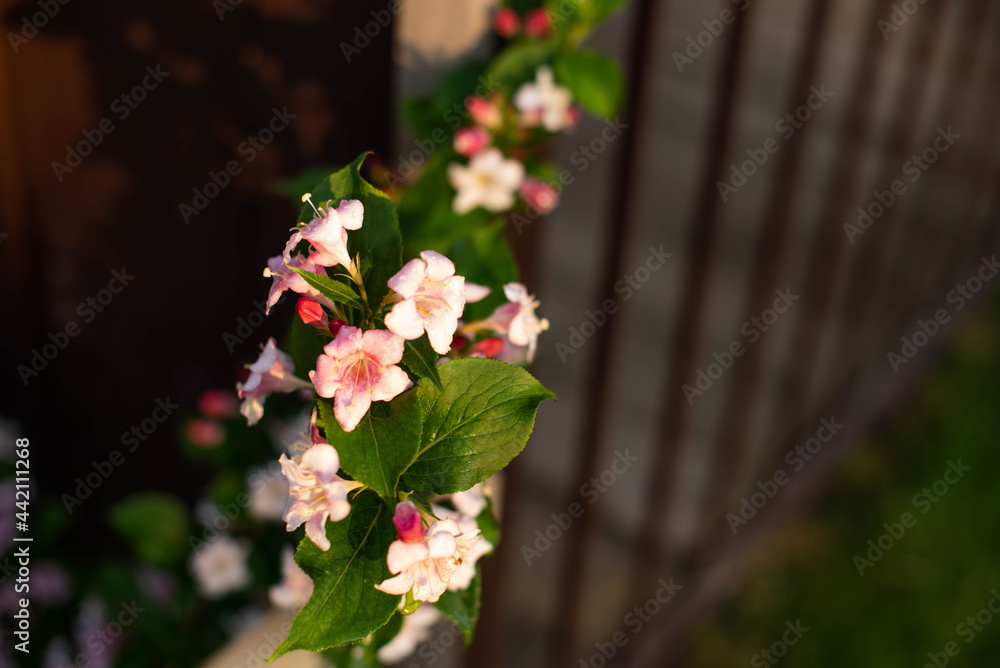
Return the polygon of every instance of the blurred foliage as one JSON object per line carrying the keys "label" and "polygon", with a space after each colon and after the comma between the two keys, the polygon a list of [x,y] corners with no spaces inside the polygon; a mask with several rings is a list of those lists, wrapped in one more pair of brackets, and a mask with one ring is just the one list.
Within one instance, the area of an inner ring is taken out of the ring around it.
{"label": "blurred foliage", "polygon": [[[680,665],[702,667],[770,664],[763,660],[751,663],[756,654],[780,639],[786,622],[799,620],[811,630],[778,663],[787,666],[878,666],[882,668],[918,667],[932,662],[927,653],[940,654],[949,642],[956,643],[960,653],[948,663],[957,666],[992,666],[1000,654],[1000,618],[976,628],[959,625],[982,609],[1000,586],[1000,487],[995,482],[1000,460],[996,437],[1000,430],[1000,299],[960,324],[947,350],[911,399],[844,459],[828,494],[814,512],[781,532],[768,547],[763,566],[752,574],[739,596],[693,638]],[[888,551],[859,577],[854,555],[866,556],[869,540],[876,540],[907,511],[918,519]],[[958,458],[971,469],[928,508],[925,501],[913,498],[938,481]]]}

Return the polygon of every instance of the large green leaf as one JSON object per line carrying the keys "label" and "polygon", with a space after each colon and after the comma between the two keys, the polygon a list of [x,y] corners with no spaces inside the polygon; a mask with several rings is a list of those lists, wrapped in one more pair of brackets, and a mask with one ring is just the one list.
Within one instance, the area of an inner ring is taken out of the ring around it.
{"label": "large green leaf", "polygon": [[468,588],[461,591],[447,590],[434,605],[442,614],[456,624],[463,633],[465,644],[469,645],[472,641],[481,606],[481,571],[477,565],[477,572]]}
{"label": "large green leaf", "polygon": [[360,297],[351,287],[331,277],[294,267],[288,267],[304,279],[307,283],[333,302],[343,304],[357,308],[361,308],[362,304]]}
{"label": "large green leaf", "polygon": [[158,492],[144,492],[133,495],[113,506],[110,511],[110,523],[129,542],[137,556],[153,565],[163,567],[172,566],[182,561],[189,550],[188,539],[190,535],[187,510],[180,500],[170,495]]}
{"label": "large green leaf", "polygon": [[432,348],[425,333],[418,339],[406,341],[402,361],[402,365],[410,372],[420,378],[426,378],[439,389],[443,389],[437,368],[437,362],[440,356]]}
{"label": "large green leaf", "polygon": [[330,400],[318,400],[320,422],[324,428],[327,439],[338,451],[342,468],[352,477],[378,493],[391,507],[396,501],[396,487],[400,474],[411,465],[420,447],[422,423],[421,408],[418,404],[418,390],[411,390],[400,395],[390,402],[377,401],[372,403],[370,409],[358,425],[350,432],[344,432],[336,421]]}
{"label": "large green leaf", "polygon": [[389,545],[397,536],[388,510],[375,493],[364,491],[353,499],[351,513],[344,521],[327,523],[327,535],[331,543],[330,549],[324,552],[308,538],[303,539],[296,553],[296,562],[314,581],[314,591],[309,601],[296,616],[287,638],[275,651],[272,660],[290,651],[298,649],[317,651],[358,642],[385,624],[394,613],[401,598],[378,591],[374,585],[391,577],[386,564],[386,556]]}
{"label": "large green leaf", "polygon": [[[357,254],[362,255],[362,267],[371,266],[364,280],[369,303],[374,310],[388,291],[387,280],[401,268],[402,242],[396,210],[392,202],[386,195],[363,179],[358,172],[367,154],[363,154],[345,168],[332,174],[315,186],[311,192],[313,202],[319,204],[331,199],[331,206],[336,207],[341,200],[358,199],[364,205],[364,221],[361,229],[348,231],[348,248],[352,258]],[[305,204],[301,210],[299,220],[304,223],[312,220],[314,213],[309,205]]]}
{"label": "large green leaf", "polygon": [[583,50],[574,50],[560,53],[555,62],[554,67],[557,82],[569,88],[578,103],[596,115],[603,117],[613,117],[619,112],[625,89],[625,77],[619,65],[613,60],[591,51]]}
{"label": "large green leaf", "polygon": [[439,392],[428,384],[418,388],[426,413],[420,451],[416,460],[402,476],[399,486],[427,493],[448,494],[466,490],[506,466],[523,448],[533,428],[536,410],[541,402],[554,396],[524,369],[495,360],[470,358],[448,362],[438,368],[445,391]]}

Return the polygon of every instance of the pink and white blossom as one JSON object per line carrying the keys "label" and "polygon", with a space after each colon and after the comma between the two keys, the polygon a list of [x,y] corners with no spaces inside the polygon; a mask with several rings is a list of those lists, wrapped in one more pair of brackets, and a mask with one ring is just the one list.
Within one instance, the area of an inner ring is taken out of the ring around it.
{"label": "pink and white blossom", "polygon": [[311,370],[309,375],[319,396],[333,399],[335,417],[343,430],[348,433],[357,426],[369,409],[372,401],[389,401],[410,387],[409,377],[397,364],[401,361],[404,348],[403,339],[389,330],[370,330],[363,332],[354,326],[343,326],[333,340],[324,347],[324,354],[319,356],[315,372]]}
{"label": "pink and white blossom", "polygon": [[540,66],[536,72],[536,81],[523,84],[516,92],[513,101],[514,105],[521,114],[521,121],[523,125],[531,127],[540,125],[550,132],[557,132],[572,127],[575,121],[575,117],[572,111],[572,95],[568,88],[555,84],[552,69],[547,66]]}
{"label": "pink and white blossom", "polygon": [[[381,591],[395,595],[402,595],[412,591],[414,600],[436,602],[446,590],[466,558],[478,559],[482,540],[478,529],[464,532],[454,520],[446,519],[434,522],[425,532],[410,531],[406,534],[401,533],[399,538],[390,544],[387,555],[387,566],[393,577],[375,586]],[[397,504],[397,513],[412,518],[416,509],[410,501]],[[406,526],[413,520],[407,520]]]}
{"label": "pink and white blossom", "polygon": [[455,265],[448,259],[436,251],[421,251],[420,258],[411,260],[398,272],[388,280],[389,287],[401,298],[385,317],[385,324],[390,331],[407,340],[417,339],[426,331],[432,348],[441,356],[448,353],[466,301],[465,278],[455,275]]}
{"label": "pink and white blossom", "polygon": [[294,559],[294,550],[289,546],[284,546],[282,553],[282,581],[268,589],[270,603],[278,608],[289,610],[299,610],[307,603],[313,592],[314,584],[310,577],[297,565]]}
{"label": "pink and white blossom", "polygon": [[246,563],[251,549],[245,542],[237,540],[226,534],[222,534],[196,550],[191,557],[189,566],[202,595],[210,599],[218,599],[228,593],[245,588],[251,581],[251,575]]}
{"label": "pink and white blossom", "polygon": [[475,518],[479,516],[486,507],[487,503],[486,498],[486,482],[480,482],[469,489],[464,491],[451,494],[449,497],[457,510],[463,514]]}
{"label": "pink and white blossom", "polygon": [[532,362],[537,346],[538,335],[550,327],[547,319],[537,317],[535,310],[539,305],[538,301],[528,293],[526,287],[519,283],[509,283],[504,286],[504,292],[509,302],[497,308],[485,322],[475,324],[477,328],[488,328],[507,336],[510,342],[518,346],[527,346],[527,360]]}
{"label": "pink and white blossom", "polygon": [[448,164],[448,177],[451,185],[458,191],[452,205],[456,213],[464,214],[480,206],[495,212],[507,210],[514,206],[514,195],[524,180],[524,168],[521,162],[513,159],[506,159],[501,151],[493,146],[482,150],[471,158],[467,166],[456,163]]}
{"label": "pink and white blossom", "polygon": [[489,146],[492,140],[492,135],[486,128],[480,127],[473,127],[469,128],[462,128],[457,131],[454,138],[454,148],[457,153],[466,157],[471,157],[488,146]]}
{"label": "pink and white blossom", "polygon": [[350,505],[347,499],[347,492],[361,485],[353,481],[345,481],[337,475],[339,468],[339,456],[335,448],[327,443],[321,442],[306,450],[298,462],[282,454],[279,460],[282,471],[289,481],[289,497],[284,516],[287,531],[293,531],[305,523],[305,534],[322,550],[327,551],[331,545],[326,534],[326,519],[336,522],[345,519],[350,514]]}
{"label": "pink and white blossom", "polygon": [[269,259],[263,275],[273,279],[268,298],[265,314],[269,314],[269,309],[276,304],[285,290],[290,290],[334,309],[333,303],[321,293],[306,282],[304,278],[291,269],[292,267],[326,276],[325,268],[298,254],[285,261],[283,256],[279,255]]}
{"label": "pink and white blossom", "polygon": [[[317,210],[317,217],[303,227],[294,230],[286,245],[283,254],[286,263],[290,262],[293,252],[301,241],[307,241],[313,247],[307,261],[319,266],[327,267],[339,264],[346,268],[351,266],[351,259],[347,248],[348,230],[356,230],[362,228],[364,211],[363,204],[358,200],[342,200],[338,208],[328,208],[325,214]],[[309,200],[307,195],[303,201]]]}
{"label": "pink and white blossom", "polygon": [[247,367],[250,371],[250,375],[245,383],[237,385],[239,397],[244,400],[239,410],[247,419],[249,425],[255,425],[263,415],[265,399],[272,393],[284,393],[311,388],[310,383],[294,375],[294,363],[289,355],[277,348],[275,339],[270,337],[261,354],[255,363]]}
{"label": "pink and white blossom", "polygon": [[461,563],[448,582],[448,590],[459,591],[467,589],[476,575],[476,564],[480,558],[492,552],[494,546],[482,537],[475,517],[460,511],[453,511],[440,506],[432,505],[431,509],[435,515],[445,521],[454,521],[462,533],[461,537],[457,538],[458,550],[461,554]]}

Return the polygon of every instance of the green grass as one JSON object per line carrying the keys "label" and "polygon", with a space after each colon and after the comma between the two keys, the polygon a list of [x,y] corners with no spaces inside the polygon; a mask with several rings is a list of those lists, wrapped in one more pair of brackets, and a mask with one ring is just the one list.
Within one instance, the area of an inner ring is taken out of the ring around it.
{"label": "green grass", "polygon": [[[994,301],[944,334],[953,336],[946,351],[907,401],[846,456],[822,501],[801,520],[786,528],[767,546],[761,567],[753,573],[738,596],[694,636],[680,665],[707,668],[751,665],[753,656],[779,639],[786,621],[800,620],[811,630],[774,666],[876,666],[880,668],[920,668],[929,662],[927,652],[941,652],[947,642],[956,642],[961,652],[947,664],[951,666],[995,666],[1000,656],[1000,614],[971,639],[955,630],[964,619],[983,608],[995,587],[1000,592],[1000,348],[1000,301]],[[868,550],[867,543],[885,533],[884,522],[897,523],[904,512],[912,512],[917,523],[861,577],[852,559]],[[970,470],[934,504],[914,505],[913,496],[943,477],[950,461],[960,459]]]}

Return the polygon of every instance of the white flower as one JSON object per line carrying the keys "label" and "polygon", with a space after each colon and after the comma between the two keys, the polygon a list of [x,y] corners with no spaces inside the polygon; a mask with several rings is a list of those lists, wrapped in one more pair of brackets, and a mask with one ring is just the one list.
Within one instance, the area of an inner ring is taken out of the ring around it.
{"label": "white flower", "polygon": [[547,319],[539,319],[535,313],[539,303],[532,295],[528,294],[526,287],[519,283],[504,284],[504,292],[509,302],[497,308],[491,316],[484,321],[470,325],[471,329],[488,328],[507,336],[510,342],[518,346],[528,346],[527,361],[533,360],[539,334],[550,327]]}
{"label": "white flower", "polygon": [[395,334],[407,340],[417,339],[426,331],[431,347],[442,356],[449,352],[466,301],[465,278],[455,275],[455,266],[448,258],[434,251],[422,251],[419,259],[410,260],[403,268],[388,280],[388,286],[401,298],[385,317],[385,326]]}
{"label": "white flower", "polygon": [[256,363],[247,367],[251,372],[246,382],[237,386],[239,395],[243,400],[240,410],[251,426],[257,423],[264,414],[264,402],[269,395],[276,392],[286,393],[302,389],[311,389],[312,384],[294,375],[294,363],[291,356],[277,348],[275,339],[271,336]]}
{"label": "white flower", "polygon": [[475,560],[479,558],[484,540],[479,534],[478,527],[465,532],[453,519],[444,519],[434,523],[424,532],[419,513],[414,505],[409,501],[397,504],[393,520],[399,537],[390,544],[387,555],[387,567],[396,576],[374,586],[381,591],[395,595],[402,595],[412,591],[413,599],[435,603],[449,587],[449,583],[462,566],[465,559]]}
{"label": "white flower", "polygon": [[339,467],[339,456],[335,448],[327,443],[322,442],[311,447],[302,455],[301,463],[282,454],[279,460],[284,474],[290,481],[288,505],[284,515],[287,531],[293,531],[304,523],[306,534],[321,550],[328,551],[331,545],[326,534],[326,520],[339,521],[347,517],[351,507],[347,499],[347,492],[359,486],[356,482],[343,480],[337,474]]}
{"label": "white flower", "polygon": [[251,549],[244,542],[236,540],[227,534],[223,534],[197,549],[190,559],[189,566],[201,592],[206,598],[217,599],[228,593],[239,590],[250,584],[251,575],[246,563]]}
{"label": "white flower", "polygon": [[459,547],[462,557],[460,566],[452,576],[448,584],[448,590],[459,591],[467,589],[476,575],[476,565],[479,559],[492,551],[494,546],[488,541],[481,537],[478,525],[474,517],[461,512],[452,511],[443,507],[432,505],[432,510],[436,516],[455,522],[463,535],[458,539]]}
{"label": "white flower", "polygon": [[572,127],[575,121],[575,116],[572,111],[572,95],[569,89],[555,84],[552,70],[547,66],[542,66],[537,69],[535,81],[523,84],[517,91],[513,99],[515,107],[521,112],[522,124],[529,126],[541,125],[550,132],[556,132]]}
{"label": "white flower", "polygon": [[468,166],[453,163],[448,165],[448,178],[454,188],[458,191],[453,203],[454,211],[461,215],[481,206],[495,212],[511,209],[514,205],[516,192],[524,180],[524,167],[519,161],[505,158],[499,149],[491,147],[484,149],[470,159]]}
{"label": "white flower", "polygon": [[311,579],[296,563],[294,559],[294,550],[289,546],[285,546],[282,553],[282,582],[269,588],[269,599],[273,605],[279,608],[291,610],[298,610],[306,604],[313,593],[314,585]]}
{"label": "white flower", "polygon": [[271,466],[258,468],[248,476],[249,497],[248,510],[250,515],[259,520],[278,520],[282,519],[289,494],[289,487],[287,479],[280,470],[273,470],[273,461]]}
{"label": "white flower", "polygon": [[431,628],[441,619],[441,615],[432,605],[422,605],[412,614],[404,616],[401,628],[397,635],[388,643],[378,650],[377,657],[379,661],[387,665],[392,665],[400,662],[415,651],[418,645],[430,637]]}
{"label": "white flower", "polygon": [[470,489],[462,492],[451,494],[449,498],[459,512],[470,517],[477,518],[487,505],[485,494],[485,483],[478,483]]}

